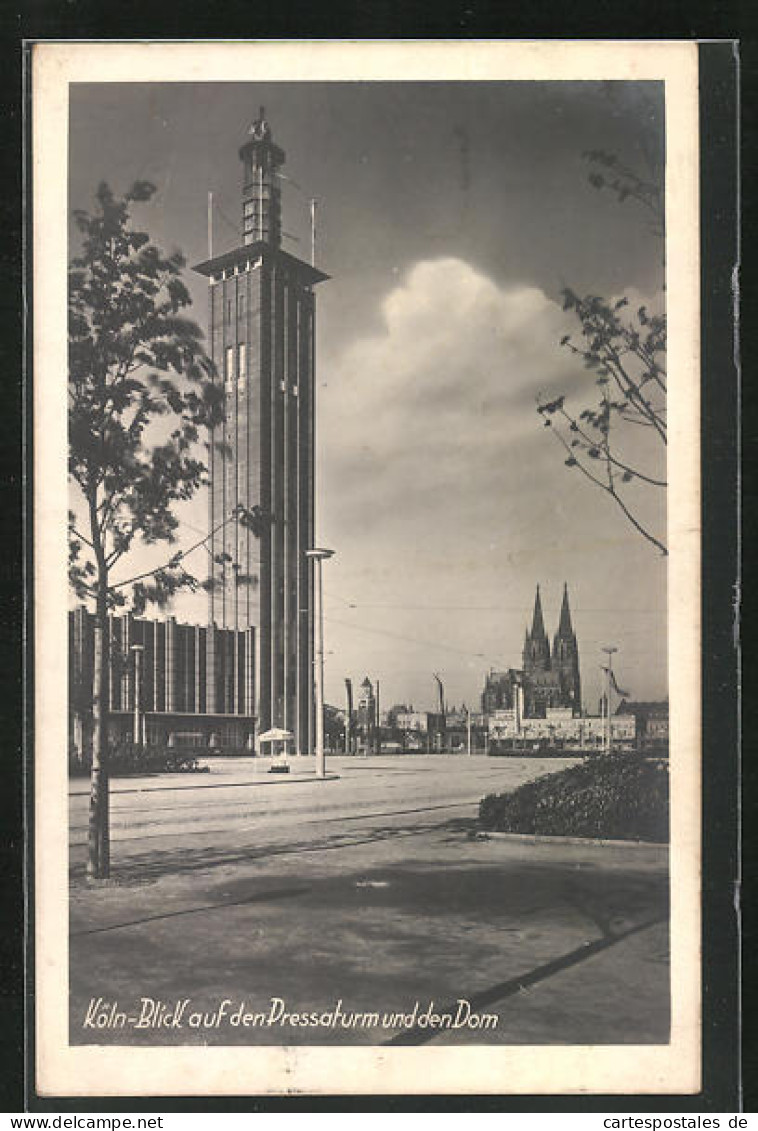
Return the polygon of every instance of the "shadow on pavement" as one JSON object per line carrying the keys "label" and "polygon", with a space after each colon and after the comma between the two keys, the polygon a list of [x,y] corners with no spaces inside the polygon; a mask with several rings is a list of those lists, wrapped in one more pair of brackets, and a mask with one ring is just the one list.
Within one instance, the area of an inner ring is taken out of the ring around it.
{"label": "shadow on pavement", "polygon": [[[615,935],[609,934],[592,942],[586,942],[572,951],[537,967],[526,973],[494,984],[485,991],[467,995],[466,1000],[470,1008],[474,1012],[503,1001],[565,970],[584,962],[603,951],[668,919],[663,915],[633,926]],[[417,1026],[401,1033],[385,1042],[386,1045],[415,1046],[429,1043],[439,1036],[438,1032],[428,1027],[421,1028]],[[437,1014],[455,1014],[458,1001],[438,1007]]]}
{"label": "shadow on pavement", "polygon": [[[275,992],[308,1010],[343,999],[360,1009],[376,1003],[450,1002],[462,993],[475,1011],[508,998],[503,1037],[511,1043],[576,1043],[602,1021],[606,1043],[648,1043],[667,1039],[669,986],[666,929],[644,932],[667,921],[669,887],[664,855],[634,849],[471,840],[475,821],[456,818],[431,823],[380,824],[369,830],[323,832],[320,840],[282,836],[282,843],[225,848],[203,845],[129,857],[116,868],[124,888],[147,874],[155,880],[134,899],[130,890],[102,900],[98,891],[79,889],[70,954],[73,1043],[87,1042],[80,1023],[91,997],[105,986],[113,1000],[139,993],[149,970],[149,995],[168,1001],[188,994],[204,1009],[228,996],[264,1000]],[[382,1034],[292,1029],[286,1043],[426,1043],[429,1031],[390,1029]],[[283,1034],[260,1032],[183,1034],[179,1043],[280,1043]],[[96,1043],[172,1043],[172,1034],[104,1032]],[[463,1033],[454,1040],[482,1041],[482,1035]],[[534,997],[520,992],[534,986]]]}
{"label": "shadow on pavement", "polygon": [[228,901],[221,904],[217,902],[204,906],[198,906],[141,917],[137,919],[123,921],[117,924],[100,926],[87,929],[70,931],[71,938],[107,932],[133,926],[139,926],[148,923],[211,911],[217,911],[222,908],[238,907],[248,904],[263,903],[297,897],[308,892],[308,888],[275,890],[259,893],[253,893],[241,899],[234,901]]}
{"label": "shadow on pavement", "polygon": [[[265,890],[266,878],[260,872],[204,885],[204,902],[72,931],[72,937],[109,932],[182,916],[199,915],[296,898],[295,916],[322,917],[333,924],[361,916],[365,937],[370,937],[375,926],[364,915],[380,916],[375,925],[382,933],[386,916],[399,925],[395,949],[403,951],[403,916],[431,921],[448,919],[465,933],[468,924],[488,923],[494,929],[524,936],[546,918],[583,928],[590,923],[601,939],[615,941],[620,933],[642,921],[653,922],[668,916],[668,875],[634,868],[609,869],[600,864],[518,856],[485,861],[440,859],[426,848],[425,854],[387,862],[383,867],[372,863],[362,870],[332,871],[311,876],[307,885]],[[320,846],[322,850],[346,847],[342,842]],[[429,936],[426,951],[430,957],[436,942]],[[300,852],[299,846],[288,845],[286,853]]]}
{"label": "shadow on pavement", "polygon": [[[271,844],[268,832],[266,845],[251,844],[246,848],[222,849],[206,846],[192,850],[183,845],[174,849],[153,849],[148,853],[131,853],[127,859],[115,860],[112,865],[111,880],[114,884],[136,882],[142,884],[168,876],[263,860],[274,857],[335,850],[372,844],[398,838],[411,837],[428,833],[447,833],[447,842],[451,842],[476,829],[476,819],[449,819],[438,824],[423,823],[386,825],[373,828],[369,833],[350,832],[327,834],[321,839],[312,834],[305,840]],[[86,864],[81,862],[70,866],[70,877],[74,882],[86,879]],[[113,854],[119,853],[116,845]]]}

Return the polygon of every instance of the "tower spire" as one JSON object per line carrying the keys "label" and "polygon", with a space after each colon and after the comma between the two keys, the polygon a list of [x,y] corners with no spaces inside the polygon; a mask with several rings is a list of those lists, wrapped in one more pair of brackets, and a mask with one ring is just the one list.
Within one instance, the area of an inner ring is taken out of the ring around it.
{"label": "tower spire", "polygon": [[571,706],[575,712],[581,711],[581,688],[578,646],[571,619],[567,583],[564,583],[564,590],[558,628],[553,640],[552,666],[557,676],[561,692],[561,703],[565,706]]}
{"label": "tower spire", "polygon": [[564,581],[564,589],[558,629],[558,636],[565,638],[571,638],[573,635],[573,630],[570,611],[567,585]]}
{"label": "tower spire", "polygon": [[536,590],[536,594],[531,633],[532,640],[541,639],[546,636],[542,611],[540,592],[540,588],[538,583]]}
{"label": "tower spire", "polygon": [[[525,676],[530,685],[533,679],[543,687],[545,681],[545,675],[551,671],[551,658],[549,641],[545,631],[541,600],[540,588],[537,584],[532,623],[531,632],[527,631],[523,652],[523,665]],[[537,704],[530,695],[530,710],[539,709],[544,709],[544,703]]]}

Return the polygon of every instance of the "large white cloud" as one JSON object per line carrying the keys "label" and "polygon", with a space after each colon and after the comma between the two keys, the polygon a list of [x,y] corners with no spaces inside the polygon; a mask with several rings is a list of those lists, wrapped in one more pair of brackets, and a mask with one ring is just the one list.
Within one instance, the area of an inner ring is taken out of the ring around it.
{"label": "large white cloud", "polygon": [[[593,379],[558,342],[576,327],[570,315],[538,288],[526,286],[503,288],[462,260],[445,258],[418,263],[383,300],[381,331],[357,339],[322,362],[319,395],[319,530],[339,551],[329,569],[333,617],[417,639],[446,642],[468,668],[482,670],[490,657],[518,660],[524,617],[539,579],[548,587],[547,602],[558,601],[560,581],[568,580],[578,602],[604,609],[661,605],[664,574],[652,550],[632,532],[606,499],[563,465],[563,455],[536,413],[537,395],[568,392],[579,405],[592,402]],[[343,655],[342,672],[405,662],[423,668],[440,661],[439,655],[356,629],[356,635],[334,623],[335,649]],[[612,613],[592,628],[585,618],[585,644],[593,649],[610,632],[641,660],[649,639],[640,633],[649,620],[625,626],[614,623]],[[493,609],[489,619],[465,614],[466,603]],[[659,504],[641,498],[652,520],[661,522]],[[346,598],[359,606],[351,613],[343,607]]]}
{"label": "large white cloud", "polygon": [[391,509],[395,496],[413,487],[451,486],[464,475],[470,481],[475,472],[491,480],[508,473],[509,447],[539,427],[534,403],[538,390],[551,391],[572,382],[576,368],[556,344],[566,328],[566,316],[543,292],[530,286],[504,290],[460,260],[442,259],[418,264],[383,303],[384,333],[354,342],[329,365],[327,386],[322,390],[319,413],[325,474],[339,477],[342,504],[359,503],[367,488],[366,478],[381,473],[383,506]]}
{"label": "large white cloud", "polygon": [[[590,375],[572,355],[558,345],[561,337],[577,327],[559,305],[535,287],[502,288],[467,264],[454,258],[420,262],[383,302],[384,332],[355,340],[327,364],[328,376],[320,392],[319,421],[320,448],[330,513],[341,513],[346,520],[359,521],[371,498],[373,523],[381,514],[389,520],[410,489],[427,492],[433,497],[444,493],[447,507],[492,505],[492,493],[507,489],[509,496],[550,494],[557,474],[562,494],[569,474],[561,472],[560,451],[543,433],[536,409],[538,396],[567,392],[577,406],[592,403],[596,391]],[[339,491],[329,492],[330,482],[339,485]]]}

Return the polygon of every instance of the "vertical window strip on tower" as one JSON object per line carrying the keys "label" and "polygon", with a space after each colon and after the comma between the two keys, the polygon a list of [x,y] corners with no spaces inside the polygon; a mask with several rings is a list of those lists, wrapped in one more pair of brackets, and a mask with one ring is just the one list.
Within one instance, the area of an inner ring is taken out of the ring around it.
{"label": "vertical window strip on tower", "polygon": [[[233,557],[231,572],[233,621],[231,627],[236,631],[239,626],[238,607],[239,587],[237,583],[239,560],[239,523],[236,513],[240,500],[239,493],[239,413],[238,390],[239,372],[237,368],[237,319],[230,328],[230,338],[234,361],[232,402],[233,410],[233,433],[234,437],[232,466],[233,470],[233,493],[230,508],[230,512],[236,512],[232,523]],[[236,274],[231,284],[231,302],[236,312],[239,299],[239,280]],[[236,681],[236,669],[234,669],[234,678]]]}
{"label": "vertical window strip on tower", "polygon": [[[228,284],[224,280],[220,300],[220,322],[224,363],[224,384],[225,392],[223,422],[223,441],[226,449],[221,453],[221,505],[218,520],[220,526],[219,549],[222,556],[226,556],[227,548],[228,530],[226,521],[228,512],[227,497],[228,486],[227,482],[228,446],[229,442],[228,427],[228,410],[226,397],[231,376],[230,370],[233,363],[233,356],[227,344],[227,330],[224,315],[225,304],[227,300]],[[226,625],[227,607],[227,571],[226,560],[219,562],[220,626]],[[218,651],[214,655],[215,664],[218,665]],[[214,689],[216,686],[217,672],[214,672]],[[218,703],[218,691],[214,690],[214,697]]]}
{"label": "vertical window strip on tower", "polygon": [[[245,377],[247,388],[247,421],[244,446],[246,469],[246,505],[251,506],[250,483],[250,478],[253,465],[251,454],[251,419],[252,397],[253,391],[251,377],[248,373],[248,365],[247,352],[245,348]],[[254,283],[249,273],[246,277],[246,287],[248,295],[245,307],[245,320],[243,326],[245,340],[252,345],[251,322],[251,313]],[[252,534],[248,528],[245,532],[245,570],[248,575],[252,574],[251,563]],[[245,628],[249,627],[252,621],[251,612],[251,585],[247,584],[245,594]],[[260,352],[260,340],[257,346]],[[251,713],[255,709],[250,707]],[[260,282],[257,276],[256,283]]]}
{"label": "vertical window strip on tower", "polygon": [[285,534],[287,550],[286,587],[288,635],[285,661],[287,672],[289,729],[297,732],[297,689],[298,683],[297,660],[298,627],[297,580],[298,558],[297,502],[298,496],[297,425],[298,401],[291,394],[297,382],[298,367],[297,310],[297,282],[290,276],[286,296],[287,324],[286,380],[287,396],[286,404],[287,414],[286,428],[287,444],[287,482],[286,527]]}
{"label": "vertical window strip on tower", "polygon": [[282,672],[283,726],[288,730],[291,724],[289,716],[289,692],[288,647],[290,624],[290,605],[288,584],[289,562],[288,528],[289,494],[290,485],[289,466],[288,420],[289,410],[287,390],[289,377],[289,332],[288,287],[286,277],[282,277],[281,302],[282,315],[281,338],[282,418],[281,430],[282,448],[282,483],[281,514],[283,527],[281,542],[282,554],[281,571],[283,592],[281,604],[282,616],[282,651],[283,655]]}
{"label": "vertical window strip on tower", "polygon": [[300,678],[302,699],[300,715],[301,721],[301,740],[306,748],[310,749],[311,714],[310,709],[312,678],[310,643],[310,571],[305,552],[311,544],[309,531],[310,515],[309,488],[310,403],[309,338],[308,301],[306,293],[301,290],[299,297],[299,324],[298,328],[300,359],[298,382],[299,391],[298,404],[299,435],[298,442],[299,475],[300,491],[298,522],[301,562],[299,606],[303,611],[300,620],[301,642],[301,674]]}
{"label": "vertical window strip on tower", "polygon": [[275,266],[271,274],[271,482],[272,512],[275,518],[271,533],[270,585],[271,663],[271,692],[272,726],[282,726],[282,721],[279,711],[281,688],[279,660],[281,621],[278,615],[279,575],[281,564],[279,532],[281,528],[280,501],[278,494],[281,456],[279,442],[279,382],[280,378],[279,355],[280,328],[279,274]]}

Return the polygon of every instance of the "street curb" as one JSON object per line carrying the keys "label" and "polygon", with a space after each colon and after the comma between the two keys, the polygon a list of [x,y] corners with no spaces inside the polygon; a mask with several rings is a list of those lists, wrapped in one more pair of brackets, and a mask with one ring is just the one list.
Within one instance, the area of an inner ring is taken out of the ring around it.
{"label": "street curb", "polygon": [[[327,772],[326,777],[287,775],[271,775],[271,779],[261,773],[257,780],[233,781],[198,781],[192,780],[190,784],[179,786],[175,783],[152,784],[122,788],[112,788],[115,782],[129,780],[124,778],[115,778],[110,780],[111,796],[130,793],[156,792],[177,790],[227,788],[242,788],[260,786],[269,786],[285,784],[304,784],[340,780],[340,774]],[[68,794],[69,798],[89,795],[90,790],[88,784],[85,789],[72,791],[69,787]],[[186,780],[195,775],[181,775]],[[206,778],[207,774],[196,776]],[[165,775],[155,775],[160,778]]]}
{"label": "street curb", "polygon": [[512,833],[497,831],[480,831],[475,834],[475,840],[485,840],[492,839],[526,843],[589,845],[600,847],[617,847],[663,849],[668,851],[670,847],[669,843],[612,839],[588,838],[540,834]]}

